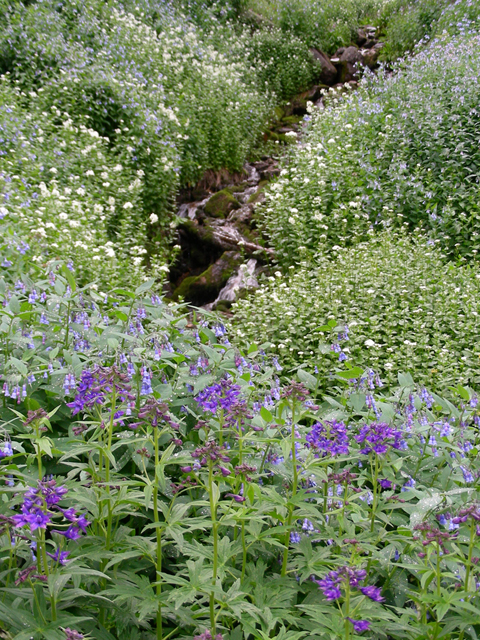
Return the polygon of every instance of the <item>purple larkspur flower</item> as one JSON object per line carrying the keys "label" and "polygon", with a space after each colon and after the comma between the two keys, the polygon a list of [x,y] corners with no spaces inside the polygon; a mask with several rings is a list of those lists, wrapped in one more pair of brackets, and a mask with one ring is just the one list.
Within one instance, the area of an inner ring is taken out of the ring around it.
{"label": "purple larkspur flower", "polygon": [[60,549],[57,549],[54,554],[47,552],[48,556],[52,558],[56,562],[61,565],[64,566],[67,564],[68,560],[68,556],[70,552],[66,551],[60,551]]}
{"label": "purple larkspur flower", "polygon": [[38,529],[46,529],[47,525],[51,520],[51,514],[44,511],[41,508],[37,507],[32,509],[27,513],[23,513],[19,516],[13,516],[14,522],[18,522],[17,526],[23,526],[27,524],[32,532]]}
{"label": "purple larkspur flower", "polygon": [[375,422],[363,425],[355,439],[359,444],[364,445],[360,452],[365,455],[371,452],[378,454],[386,453],[390,448],[399,449],[403,449],[405,445],[402,432],[385,423]]}
{"label": "purple larkspur flower", "polygon": [[232,498],[235,502],[240,503],[241,503],[245,502],[246,498],[240,495],[228,493],[224,496],[227,497]]}
{"label": "purple larkspur flower", "polygon": [[339,599],[342,595],[341,586],[347,583],[352,587],[357,588],[359,587],[359,583],[365,579],[366,575],[366,570],[360,569],[360,570],[345,566],[336,571],[330,571],[324,579],[318,580],[314,579],[327,600],[332,601]]}
{"label": "purple larkspur flower", "polygon": [[364,587],[360,587],[360,591],[361,591],[363,595],[376,602],[383,602],[384,598],[381,595],[381,589],[371,585]]}
{"label": "purple larkspur flower", "polygon": [[463,466],[459,466],[462,472],[465,483],[473,483],[475,479],[473,475],[470,470]]}
{"label": "purple larkspur flower", "polygon": [[11,456],[13,455],[13,451],[11,443],[7,441],[3,443],[0,447],[0,459]]}
{"label": "purple larkspur flower", "polygon": [[85,635],[73,629],[69,628],[64,628],[63,630],[65,634],[65,640],[83,640],[84,636]]}
{"label": "purple larkspur flower", "polygon": [[67,539],[72,540],[76,540],[80,538],[81,536],[81,532],[79,528],[74,525],[70,525],[67,529],[63,531],[59,530],[53,530],[53,532],[63,536]]}
{"label": "purple larkspur flower", "polygon": [[348,620],[352,623],[355,633],[361,633],[364,631],[369,630],[370,626],[370,622],[365,620],[355,620],[351,618],[348,617],[347,620]]}
{"label": "purple larkspur flower", "polygon": [[346,427],[343,422],[333,421],[316,422],[312,427],[310,431],[306,436],[306,446],[312,449],[318,458],[320,453],[324,456],[329,454],[333,456],[340,455],[348,455],[349,451],[349,440]]}
{"label": "purple larkspur flower", "polygon": [[301,540],[301,536],[299,532],[294,531],[290,533],[290,541],[292,544],[296,544],[300,542]]}
{"label": "purple larkspur flower", "polygon": [[119,400],[123,402],[135,400],[135,395],[131,393],[131,387],[128,383],[128,376],[122,372],[115,366],[105,368],[100,366],[96,366],[89,370],[83,370],[78,387],[78,391],[73,401],[66,405],[72,409],[72,416],[86,409],[91,409],[96,405],[102,405],[109,400],[113,392]]}
{"label": "purple larkspur flower", "polygon": [[236,403],[240,394],[240,386],[232,383],[230,379],[224,378],[218,383],[207,387],[197,395],[196,400],[199,405],[205,410],[214,414],[220,409],[227,413]]}
{"label": "purple larkspur flower", "polygon": [[223,636],[219,633],[214,636],[213,637],[210,631],[206,630],[205,632],[201,634],[194,637],[194,640],[223,640]]}
{"label": "purple larkspur flower", "polygon": [[392,483],[390,480],[386,479],[380,479],[379,478],[378,483],[383,489],[391,489],[392,487]]}

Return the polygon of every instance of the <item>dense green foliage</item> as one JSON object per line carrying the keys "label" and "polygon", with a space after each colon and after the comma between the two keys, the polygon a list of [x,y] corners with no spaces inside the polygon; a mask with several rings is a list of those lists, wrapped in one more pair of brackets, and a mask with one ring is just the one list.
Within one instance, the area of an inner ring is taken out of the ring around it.
{"label": "dense green foliage", "polygon": [[[478,270],[480,148],[478,3],[470,1],[374,0],[123,0],[119,2],[56,0],[15,2],[0,0],[0,421],[0,634],[4,640],[403,640],[476,640],[480,634],[479,353],[480,276]],[[415,57],[387,72],[366,76],[358,92],[324,95],[325,108],[311,109],[309,128],[258,205],[255,221],[275,250],[277,262],[256,293],[237,304],[230,337],[219,316],[164,301],[159,292],[172,250],[174,200],[179,187],[193,185],[208,170],[237,170],[255,152],[275,106],[316,82],[319,73],[308,47],[332,50],[351,43],[360,22],[378,23],[387,35],[386,58],[394,58],[422,42]]]}
{"label": "dense green foliage", "polygon": [[[279,272],[262,286],[251,298],[238,303],[235,315],[235,332],[242,343],[247,344],[258,339],[259,318],[271,318],[264,326],[262,340],[271,342],[281,356],[282,363],[292,371],[299,366],[317,367],[324,376],[330,371],[332,359],[339,359],[332,349],[345,324],[349,327],[349,340],[343,351],[351,362],[364,367],[373,367],[388,384],[396,384],[398,371],[411,371],[417,381],[442,390],[458,381],[464,384],[479,384],[480,303],[480,278],[477,268],[461,267],[446,263],[439,250],[431,246],[421,237],[412,242],[408,238],[382,234],[352,248],[338,248],[333,259],[320,255],[314,263],[304,263],[290,269],[287,278]],[[334,327],[325,326],[333,319],[338,324]]]}
{"label": "dense green foliage", "polygon": [[427,42],[432,38],[446,32],[452,35],[471,33],[477,32],[480,21],[480,7],[477,1],[471,0],[410,0],[389,0],[383,4],[378,20],[385,30],[386,46],[382,53],[383,58],[391,60],[397,58],[414,49],[420,42]]}
{"label": "dense green foliage", "polygon": [[335,245],[351,244],[366,238],[371,228],[393,228],[422,229],[450,255],[471,258],[477,254],[480,223],[478,204],[480,161],[478,142],[480,134],[478,69],[479,57],[479,36],[436,43],[410,61],[409,65],[394,74],[366,78],[361,91],[329,99],[326,109],[315,111],[310,132],[303,145],[296,151],[277,182],[270,189],[264,215],[266,227],[281,264],[288,265],[303,257],[326,251]]}
{"label": "dense green foliage", "polygon": [[155,639],[235,640],[352,639],[362,637],[399,639],[476,637],[471,631],[478,623],[478,506],[478,398],[472,389],[458,386],[452,399],[462,407],[415,386],[410,376],[398,375],[399,387],[383,395],[380,381],[372,370],[331,368],[328,383],[305,369],[298,372],[300,382],[281,382],[281,365],[253,347],[243,354],[230,345],[223,326],[213,318],[189,318],[151,292],[152,279],[134,291],[78,288],[69,268],[57,262],[42,270],[34,266],[28,248],[3,225],[0,258],[5,271],[0,283],[3,396],[0,476],[4,482],[0,507],[0,618],[3,633],[14,640]]}

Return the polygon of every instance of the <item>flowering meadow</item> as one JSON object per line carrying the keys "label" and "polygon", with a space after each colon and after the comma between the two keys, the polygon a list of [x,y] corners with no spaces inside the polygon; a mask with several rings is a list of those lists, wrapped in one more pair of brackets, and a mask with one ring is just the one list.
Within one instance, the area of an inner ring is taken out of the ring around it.
{"label": "flowering meadow", "polygon": [[[231,344],[224,325],[210,313],[191,314],[159,298],[150,279],[134,290],[79,287],[68,266],[57,261],[44,270],[29,260],[31,250],[3,227],[1,255],[5,268],[1,283],[2,308],[3,395],[1,445],[0,619],[5,638],[71,640],[86,638],[280,639],[303,638],[474,638],[479,619],[478,510],[478,397],[471,387],[455,386],[442,398],[403,373],[388,389],[374,370],[331,361],[329,377],[304,369],[287,378],[278,357],[258,343],[243,352]],[[346,327],[335,343],[349,344]]]}
{"label": "flowering meadow", "polygon": [[344,324],[351,328],[351,339],[341,356],[357,365],[374,367],[388,383],[395,383],[398,371],[410,371],[416,381],[426,383],[439,392],[457,384],[475,384],[478,380],[478,312],[480,301],[478,265],[479,235],[478,196],[479,192],[478,35],[442,36],[405,63],[399,63],[393,74],[366,75],[358,92],[327,92],[324,109],[311,109],[309,131],[284,164],[279,177],[266,192],[266,203],[257,211],[270,241],[276,250],[277,269],[252,296],[235,304],[234,333],[244,346],[254,339],[260,319],[269,317],[264,336],[273,343],[291,372],[304,363],[327,373],[330,361],[331,320],[341,333]]}
{"label": "flowering meadow", "polygon": [[[424,1],[222,0],[24,1],[0,0],[0,593],[0,638],[12,640],[476,640],[480,633],[480,470],[478,206],[479,154],[478,84],[479,46],[473,1],[436,2],[429,46],[417,24],[397,47],[395,39],[408,8],[421,23]],[[297,127],[299,144],[286,147],[277,178],[263,185],[253,219],[273,260],[258,269],[259,288],[233,305],[233,318],[168,300],[161,292],[173,259],[182,249],[176,242],[176,198],[209,174],[241,172],[246,160],[265,157],[267,130],[279,106],[317,82],[319,72],[309,47],[332,52],[355,41],[358,26],[370,22],[384,30],[386,58],[405,53],[407,41],[418,45],[416,56],[373,74],[366,72],[359,87],[328,91]]]}

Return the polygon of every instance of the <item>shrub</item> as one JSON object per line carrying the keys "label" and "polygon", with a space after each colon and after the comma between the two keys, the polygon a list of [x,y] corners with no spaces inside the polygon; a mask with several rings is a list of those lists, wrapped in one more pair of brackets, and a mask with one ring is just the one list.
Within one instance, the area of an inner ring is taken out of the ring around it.
{"label": "shrub", "polygon": [[386,22],[385,35],[385,41],[386,45],[382,51],[382,58],[391,61],[403,56],[408,52],[413,52],[416,46],[423,41],[428,41],[432,35],[437,32],[437,24],[444,8],[448,4],[447,0],[400,0],[386,4],[387,8],[381,19],[382,22]]}
{"label": "shrub", "polygon": [[470,258],[477,254],[479,227],[478,205],[479,151],[476,141],[480,133],[476,107],[478,100],[477,66],[478,36],[437,42],[419,54],[395,74],[366,79],[359,93],[329,99],[325,110],[314,111],[311,130],[285,166],[279,179],[268,190],[266,207],[260,212],[282,267],[337,245],[346,245],[368,238],[369,228],[402,227],[412,230],[421,228],[451,256]]}
{"label": "shrub", "polygon": [[[143,256],[146,252],[147,232],[141,213],[141,195],[144,182],[142,172],[136,172],[118,157],[111,153],[109,142],[90,127],[88,118],[76,125],[68,114],[53,108],[48,113],[38,108],[38,94],[33,92],[27,97],[19,89],[12,88],[5,76],[0,83],[0,117],[2,124],[3,151],[0,156],[0,171],[3,202],[0,216],[9,224],[12,233],[27,238],[32,251],[29,258],[39,266],[52,259],[74,260],[77,268],[76,275],[80,282],[97,281],[101,286],[124,285],[141,282],[145,276]],[[153,261],[155,274],[162,263],[162,254]]]}
{"label": "shrub", "polygon": [[286,37],[283,31],[274,28],[257,30],[252,33],[245,32],[242,37],[238,39],[234,50],[239,60],[246,56],[257,77],[259,86],[271,92],[282,102],[291,98],[300,91],[310,88],[318,77],[318,71],[308,46],[302,39],[294,36]]}
{"label": "shrub", "polygon": [[293,2],[286,0],[281,0],[272,4],[271,10],[267,10],[267,14],[284,32],[293,34],[311,46],[317,47],[327,52],[332,53],[341,46],[348,46],[355,39],[357,26],[376,14],[378,9],[378,0],[349,0],[339,3],[328,0],[297,0]]}
{"label": "shrub", "polygon": [[[323,376],[330,372],[332,359],[346,359],[365,368],[371,366],[389,385],[395,384],[398,371],[410,372],[415,379],[441,392],[457,381],[465,384],[478,385],[479,331],[480,276],[474,268],[445,264],[441,252],[421,238],[413,240],[403,237],[382,234],[348,249],[338,248],[333,259],[321,256],[312,264],[305,263],[290,269],[288,277],[271,277],[250,299],[238,301],[235,308],[234,330],[238,340],[244,345],[256,340],[259,326],[263,326],[262,341],[272,343],[281,356],[281,362],[289,371],[301,366],[316,367]],[[349,341],[339,339],[345,332],[344,325],[349,327]]]}
{"label": "shrub", "polygon": [[[96,184],[89,196],[97,199],[95,205],[105,209],[96,240],[98,217],[91,216],[85,230],[94,246],[114,242],[116,256],[148,257],[142,265],[156,268],[166,261],[171,250],[174,199],[179,185],[194,184],[207,169],[239,170],[258,139],[273,106],[272,95],[258,89],[255,73],[244,63],[214,47],[214,40],[226,48],[227,33],[216,27],[213,34],[206,33],[167,6],[163,12],[159,4],[154,28],[142,22],[149,16],[124,13],[102,2],[58,4],[50,1],[26,6],[20,3],[15,11],[6,11],[0,32],[0,65],[6,72],[2,83],[6,92],[9,83],[16,107],[23,115],[34,114],[48,135],[44,135],[34,151],[35,163],[22,159],[24,142],[12,149],[3,154],[2,161],[9,180],[13,174],[11,162],[17,165],[19,179],[37,190],[40,183],[49,183],[53,175],[48,171],[58,171],[59,186],[70,189],[72,181],[88,179],[87,184]],[[72,257],[83,271],[77,275],[85,282],[95,277],[85,256],[80,258],[77,248],[70,246],[68,233],[57,257]],[[119,268],[118,283],[125,283],[127,260],[113,269],[106,265],[103,282],[113,283],[115,269]],[[95,145],[80,150],[75,133],[88,130],[85,136],[96,137]],[[3,109],[4,127],[9,128],[12,118]],[[121,166],[121,172],[112,181],[112,170]],[[134,268],[131,273],[134,282],[139,270]],[[8,209],[15,204],[12,199],[7,205]],[[25,224],[19,230],[26,233]],[[76,241],[85,244],[80,236]]]}
{"label": "shrub", "polygon": [[446,32],[452,35],[461,35],[477,33],[480,19],[480,9],[477,3],[466,0],[456,0],[452,2],[445,0],[395,0],[383,4],[379,19],[384,24],[386,45],[382,52],[382,58],[389,60],[394,60],[414,50],[416,46],[427,43],[431,38]]}

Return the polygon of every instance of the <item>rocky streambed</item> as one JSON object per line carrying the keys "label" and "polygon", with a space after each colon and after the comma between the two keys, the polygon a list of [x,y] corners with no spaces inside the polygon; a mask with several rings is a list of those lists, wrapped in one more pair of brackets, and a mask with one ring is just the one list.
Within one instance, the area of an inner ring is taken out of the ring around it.
{"label": "rocky streambed", "polygon": [[[179,254],[170,271],[170,284],[168,294],[174,301],[182,298],[193,305],[226,312],[236,299],[258,286],[258,276],[267,270],[274,255],[259,230],[255,209],[265,200],[264,188],[281,173],[277,158],[264,156],[259,161],[246,163],[241,172],[234,174],[227,172],[208,172],[194,188],[181,191],[177,203],[178,228],[176,242],[180,247]],[[366,26],[358,29],[357,44],[339,50],[331,57],[315,49],[310,50],[318,65],[318,82],[285,105],[276,109],[276,120],[264,135],[266,141],[271,140],[280,146],[301,138],[308,101],[322,108],[325,89],[357,86],[358,71],[363,65],[375,70],[382,46],[374,27]]]}

